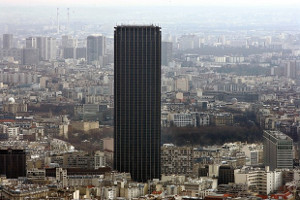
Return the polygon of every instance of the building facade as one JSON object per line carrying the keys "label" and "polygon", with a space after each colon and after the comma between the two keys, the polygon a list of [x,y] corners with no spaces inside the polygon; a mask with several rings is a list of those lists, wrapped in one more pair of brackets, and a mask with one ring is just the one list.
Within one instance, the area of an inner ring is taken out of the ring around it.
{"label": "building facade", "polygon": [[25,48],[37,48],[37,41],[36,37],[29,37],[25,39],[27,40],[26,41]]}
{"label": "building facade", "polygon": [[3,34],[3,49],[8,49],[13,48],[13,35],[11,34]]}
{"label": "building facade", "polygon": [[258,192],[260,194],[264,195],[268,195],[273,192],[277,190],[281,185],[282,187],[282,171],[270,171],[268,166],[264,169],[256,168],[252,168],[236,169],[234,173],[234,177],[236,185],[237,184],[245,184],[247,185],[249,190],[252,191]]}
{"label": "building facade", "polygon": [[161,151],[161,155],[162,163],[161,167],[162,171],[162,174],[167,175],[174,175],[172,174],[180,175],[184,175],[191,176],[193,173],[193,164],[194,160],[193,153],[193,148],[191,147],[178,147],[172,144],[164,144]]}
{"label": "building facade", "polygon": [[35,48],[26,48],[22,49],[22,62],[20,62],[24,65],[34,65],[38,64],[39,60],[39,50]]}
{"label": "building facade", "polygon": [[2,174],[6,175],[7,178],[12,178],[25,177],[26,175],[26,154],[24,150],[16,150],[9,149],[5,150],[0,150],[0,174]]}
{"label": "building facade", "polygon": [[121,172],[130,172],[133,180],[136,181],[145,182],[154,178],[160,178],[161,173],[160,164],[161,126],[161,34],[160,27],[151,25],[153,26],[116,26],[114,34],[114,74],[114,115],[115,119],[114,124],[114,168]]}
{"label": "building facade", "polygon": [[172,56],[173,43],[171,42],[162,42],[162,65],[167,66],[168,66],[171,61],[172,61],[173,55]]}
{"label": "building facade", "polygon": [[101,65],[103,64],[103,57],[105,54],[105,37],[103,36],[96,36],[92,35],[87,37],[87,62],[88,64],[92,64],[97,63]]}
{"label": "building facade", "polygon": [[277,131],[265,130],[263,134],[263,144],[264,162],[265,166],[269,166],[270,170],[287,168],[288,169],[294,168],[293,167],[293,141],[290,137],[279,131]]}
{"label": "building facade", "polygon": [[39,54],[40,60],[55,60],[56,58],[57,49],[56,44],[56,40],[55,38],[47,37],[37,37],[36,40],[36,48],[40,49],[39,50]]}

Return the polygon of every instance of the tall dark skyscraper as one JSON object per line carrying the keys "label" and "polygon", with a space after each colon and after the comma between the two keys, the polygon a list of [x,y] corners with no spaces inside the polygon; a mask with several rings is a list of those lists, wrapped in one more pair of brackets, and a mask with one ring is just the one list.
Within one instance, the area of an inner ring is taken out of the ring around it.
{"label": "tall dark skyscraper", "polygon": [[160,27],[156,26],[116,26],[114,33],[114,90],[114,127],[114,168],[121,172],[130,172],[133,180],[136,181],[145,182],[154,178],[160,178],[161,174],[160,163],[161,125],[161,34]]}
{"label": "tall dark skyscraper", "polygon": [[24,150],[15,150],[9,149],[7,150],[0,150],[0,175],[6,175],[7,178],[12,178],[25,177],[26,175],[26,154]]}

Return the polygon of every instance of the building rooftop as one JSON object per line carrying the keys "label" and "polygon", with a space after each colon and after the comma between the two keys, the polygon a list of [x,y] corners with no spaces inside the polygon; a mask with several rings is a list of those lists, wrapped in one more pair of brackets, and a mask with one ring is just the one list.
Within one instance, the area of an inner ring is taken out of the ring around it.
{"label": "building rooftop", "polygon": [[152,28],[161,28],[161,27],[151,24],[147,25],[143,24],[127,24],[129,25],[125,24],[120,24],[122,25],[117,25],[115,28],[115,29],[120,28],[147,28],[151,27]]}
{"label": "building rooftop", "polygon": [[272,136],[276,138],[276,139],[285,140],[292,140],[290,137],[283,133],[279,131],[268,131],[270,130],[266,131],[268,133]]}

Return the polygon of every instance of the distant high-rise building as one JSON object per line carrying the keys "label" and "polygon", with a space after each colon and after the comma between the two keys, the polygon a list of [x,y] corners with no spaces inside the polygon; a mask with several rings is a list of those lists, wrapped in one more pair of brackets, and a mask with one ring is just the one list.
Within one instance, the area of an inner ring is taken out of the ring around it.
{"label": "distant high-rise building", "polygon": [[161,174],[160,148],[161,144],[161,49],[161,34],[160,27],[156,26],[116,26],[114,33],[114,114],[114,168],[121,172],[130,172],[133,180],[143,182],[156,178],[160,178]]}
{"label": "distant high-rise building", "polygon": [[25,47],[28,48],[37,48],[37,39],[34,37],[28,37],[30,38],[26,38],[26,43]]}
{"label": "distant high-rise building", "polygon": [[39,50],[40,61],[41,60],[52,60],[56,59],[56,40],[55,38],[47,37],[37,37],[36,39],[37,47]]}
{"label": "distant high-rise building", "polygon": [[162,61],[162,65],[166,66],[170,65],[169,64],[172,60],[172,55],[173,43],[171,42],[162,42],[162,58],[161,56]]}
{"label": "distant high-rise building", "polygon": [[70,37],[71,36],[65,35],[63,35],[62,38],[61,42],[63,43],[61,43],[62,47],[63,48],[70,47],[68,45]]}
{"label": "distant high-rise building", "polygon": [[13,35],[11,34],[3,34],[3,49],[8,49],[13,48]]}
{"label": "distant high-rise building", "polygon": [[288,168],[290,169],[293,168],[293,141],[290,137],[279,131],[275,131],[265,130],[263,133],[263,144],[264,162],[265,166],[269,166],[270,170]]}
{"label": "distant high-rise building", "polygon": [[56,53],[57,49],[56,44],[56,39],[54,38],[48,37],[47,40],[47,59],[45,60],[55,60],[56,58]]}
{"label": "distant high-rise building", "polygon": [[105,54],[105,50],[106,46],[105,41],[105,37],[103,36],[93,36],[93,35],[87,37],[87,63],[90,64],[96,63],[102,65],[103,63],[103,57]]}
{"label": "distant high-rise building", "polygon": [[180,50],[195,49],[199,48],[200,46],[200,38],[198,36],[194,35],[184,35],[180,37],[178,41],[178,47]]}
{"label": "distant high-rise building", "polygon": [[66,48],[77,47],[77,40],[72,38],[71,36],[65,35],[63,36],[62,37],[62,42],[61,44],[62,48]]}
{"label": "distant high-rise building", "polygon": [[87,49],[84,47],[79,47],[77,48],[76,49],[76,59],[79,59],[84,58],[86,60],[87,55],[86,57]]}
{"label": "distant high-rise building", "polygon": [[289,78],[296,78],[297,76],[297,64],[296,60],[292,60],[294,61],[288,61],[285,63],[284,70],[284,75]]}
{"label": "distant high-rise building", "polygon": [[47,45],[46,38],[44,37],[37,37],[36,39],[37,47],[39,50],[39,54],[40,60],[45,60],[46,56],[47,49],[46,46]]}
{"label": "distant high-rise building", "polygon": [[7,178],[12,178],[25,177],[26,175],[26,154],[24,150],[15,150],[9,149],[7,150],[0,150],[0,174],[6,175]]}
{"label": "distant high-rise building", "polygon": [[75,59],[75,55],[76,57],[75,52],[76,54],[75,48],[71,47],[67,47],[63,49],[63,55],[64,59]]}
{"label": "distant high-rise building", "polygon": [[22,51],[22,64],[25,65],[34,65],[38,64],[39,60],[39,50],[35,48],[24,48]]}

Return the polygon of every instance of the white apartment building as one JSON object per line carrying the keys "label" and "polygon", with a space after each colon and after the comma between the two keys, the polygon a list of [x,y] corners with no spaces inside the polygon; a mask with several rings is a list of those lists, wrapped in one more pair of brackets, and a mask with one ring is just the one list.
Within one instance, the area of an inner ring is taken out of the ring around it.
{"label": "white apartment building", "polygon": [[65,170],[61,168],[56,168],[56,178],[57,184],[59,188],[63,188],[67,186],[67,170]]}
{"label": "white apartment building", "polygon": [[102,190],[102,198],[105,199],[110,199],[108,200],[116,199],[117,195],[118,188],[115,186],[111,186],[113,187],[103,187]]}
{"label": "white apartment building", "polygon": [[94,169],[99,169],[101,167],[106,166],[106,158],[104,152],[98,151],[96,153],[95,151],[94,160]]}
{"label": "white apartment building", "polygon": [[10,127],[7,129],[8,137],[11,138],[17,138],[19,134],[19,127]]}
{"label": "white apartment building", "polygon": [[266,169],[255,168],[251,168],[249,167],[247,168],[239,169],[235,170],[234,174],[235,178],[235,183],[238,184],[247,184],[248,188],[253,191],[262,194],[267,195],[275,191],[281,186],[283,181],[282,178],[282,171],[269,171],[269,167],[266,167]]}
{"label": "white apartment building", "polygon": [[170,113],[169,116],[169,120],[175,125],[173,126],[179,127],[192,126],[196,126],[196,115],[191,113]]}

